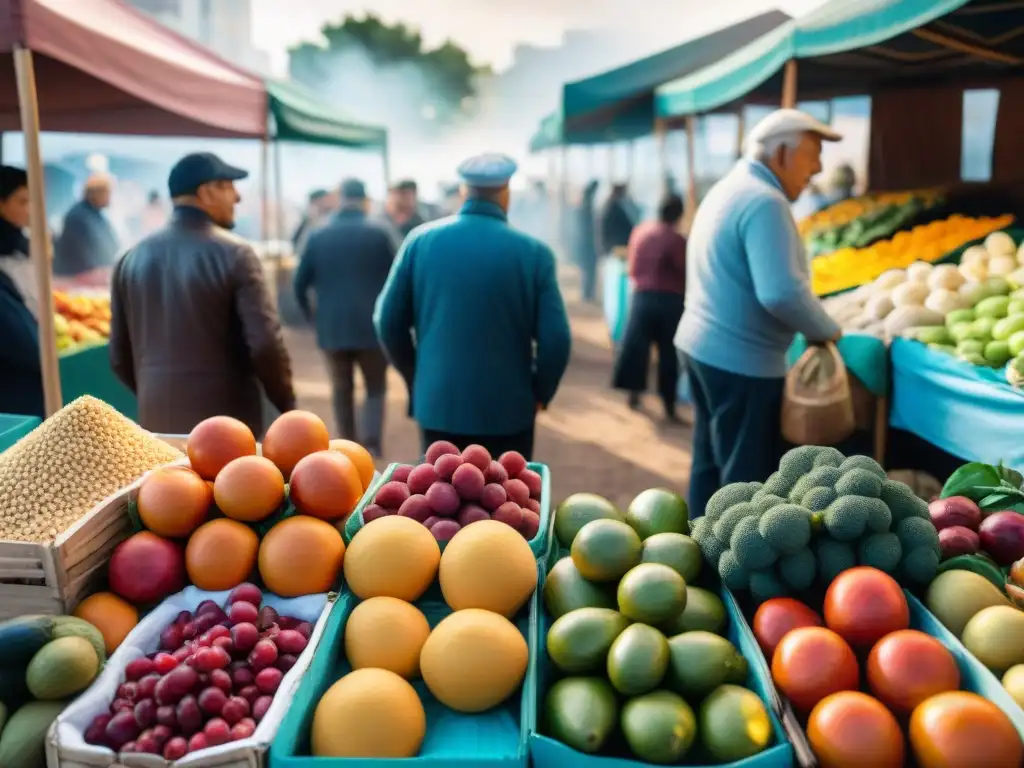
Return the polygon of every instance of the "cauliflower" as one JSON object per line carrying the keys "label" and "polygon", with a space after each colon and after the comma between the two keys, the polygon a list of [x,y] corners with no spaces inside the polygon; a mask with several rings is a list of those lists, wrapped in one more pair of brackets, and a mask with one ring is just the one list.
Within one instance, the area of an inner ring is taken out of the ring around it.
{"label": "cauliflower", "polygon": [[892,302],[895,307],[918,306],[922,306],[927,298],[929,293],[927,285],[923,282],[914,281],[906,283],[896,287],[892,293]]}
{"label": "cauliflower", "polygon": [[926,262],[918,261],[910,265],[906,271],[909,282],[925,283],[932,270],[932,265]]}
{"label": "cauliflower", "polygon": [[939,288],[932,291],[929,295],[924,304],[925,308],[939,313],[944,316],[957,309],[963,308],[962,301],[960,294],[954,290],[948,290],[943,288]]}
{"label": "cauliflower", "polygon": [[894,307],[893,299],[888,292],[883,292],[876,295],[868,301],[864,309],[863,314],[875,321],[880,321],[890,314]]}
{"label": "cauliflower", "polygon": [[976,265],[987,266],[990,256],[984,246],[977,245],[966,248],[961,257],[960,265],[965,266]]}
{"label": "cauliflower", "polygon": [[1003,255],[1014,255],[1017,251],[1017,246],[1010,235],[1004,231],[996,231],[988,235],[984,242],[985,248],[992,257]]}
{"label": "cauliflower", "polygon": [[885,290],[890,290],[907,281],[907,271],[900,269],[891,269],[881,274],[876,280],[873,285],[877,293],[878,289]]}
{"label": "cauliflower", "polygon": [[987,264],[974,263],[967,265],[961,265],[958,270],[968,283],[982,283],[988,278],[988,271]]}
{"label": "cauliflower", "polygon": [[958,289],[966,280],[955,265],[951,264],[942,264],[934,267],[927,280],[928,287],[934,291],[938,289],[943,289],[954,291]]}
{"label": "cauliflower", "polygon": [[988,271],[989,276],[1005,276],[1011,274],[1017,269],[1018,265],[1014,256],[1010,255],[998,255],[989,260]]}

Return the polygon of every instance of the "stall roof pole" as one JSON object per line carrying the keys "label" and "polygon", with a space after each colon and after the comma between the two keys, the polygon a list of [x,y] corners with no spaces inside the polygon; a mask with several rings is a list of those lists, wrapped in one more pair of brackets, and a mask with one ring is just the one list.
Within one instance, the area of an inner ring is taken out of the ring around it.
{"label": "stall roof pole", "polygon": [[695,144],[696,136],[695,117],[691,115],[686,117],[686,140],[687,162],[687,208],[690,218],[694,214],[697,206],[697,188],[695,164]]}
{"label": "stall roof pole", "polygon": [[39,343],[45,410],[47,417],[57,412],[63,406],[54,320],[54,305],[52,285],[52,254],[45,205],[44,170],[41,156],[38,99],[32,54],[29,50],[16,45],[13,54],[19,101],[21,123],[25,144],[26,168],[31,209],[30,228],[30,256],[35,267],[39,296]]}
{"label": "stall roof pole", "polygon": [[269,137],[264,137],[261,143],[260,174],[261,196],[261,241],[265,244],[270,240],[270,176]]}
{"label": "stall roof pole", "polygon": [[791,59],[785,64],[781,107],[786,108],[795,108],[797,101],[797,60]]}
{"label": "stall roof pole", "polygon": [[668,173],[667,142],[667,127],[664,120],[658,118],[654,125],[654,131],[656,142],[660,177],[666,180]]}

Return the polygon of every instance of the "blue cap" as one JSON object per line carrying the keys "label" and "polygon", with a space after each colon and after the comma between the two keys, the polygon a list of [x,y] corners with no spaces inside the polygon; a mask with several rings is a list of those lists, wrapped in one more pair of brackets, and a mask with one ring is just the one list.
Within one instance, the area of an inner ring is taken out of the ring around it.
{"label": "blue cap", "polygon": [[469,158],[458,167],[457,172],[467,186],[479,188],[500,188],[506,186],[518,169],[517,163],[511,158],[503,154],[489,153]]}
{"label": "blue cap", "polygon": [[367,197],[365,186],[362,181],[354,178],[347,178],[341,183],[340,190],[342,198],[349,200],[365,200]]}
{"label": "blue cap", "polygon": [[204,184],[219,181],[235,181],[247,178],[249,172],[229,165],[213,153],[203,152],[187,155],[179,160],[171,169],[168,180],[169,193],[172,198],[194,194],[198,188]]}

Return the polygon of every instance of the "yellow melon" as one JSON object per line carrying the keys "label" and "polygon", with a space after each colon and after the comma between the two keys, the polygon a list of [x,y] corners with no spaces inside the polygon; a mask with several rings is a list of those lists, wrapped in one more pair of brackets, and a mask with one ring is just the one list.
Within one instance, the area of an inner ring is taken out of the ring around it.
{"label": "yellow melon", "polygon": [[353,593],[365,600],[373,597],[388,596],[411,602],[419,598],[432,583],[437,573],[440,551],[438,543],[428,529],[411,518],[394,515],[389,515],[373,521],[360,530],[352,539],[345,555],[344,566],[344,577]]}
{"label": "yellow melon", "polygon": [[421,674],[430,692],[450,709],[466,713],[479,713],[493,708],[505,700],[519,688],[525,676],[529,654],[526,641],[515,625],[499,614],[479,609],[466,609],[450,614],[434,628],[423,647],[420,659]]}
{"label": "yellow melon", "polygon": [[395,598],[380,596],[363,601],[354,608],[346,623],[344,641],[346,655],[353,669],[374,668],[389,670],[405,678],[413,678],[419,676],[419,658],[422,647],[430,633],[428,621],[421,611],[409,603]]}
{"label": "yellow melon", "polygon": [[312,726],[311,743],[313,756],[344,758],[408,758],[417,756],[425,735],[426,717],[422,704],[412,686],[400,676],[387,670],[367,668],[351,672],[329,688],[317,705]]}
{"label": "yellow melon", "polygon": [[469,608],[477,608],[495,612],[511,619],[533,594],[537,584],[537,565],[528,543],[516,530],[501,522],[485,520],[463,528],[449,541],[440,561],[439,579],[444,598],[452,609],[458,611]]}

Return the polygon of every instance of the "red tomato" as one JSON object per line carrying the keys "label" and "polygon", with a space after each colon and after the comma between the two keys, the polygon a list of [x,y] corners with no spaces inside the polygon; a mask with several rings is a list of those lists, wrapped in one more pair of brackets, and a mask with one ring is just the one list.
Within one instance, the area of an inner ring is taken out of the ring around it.
{"label": "red tomato", "polygon": [[833,580],[826,593],[824,607],[825,624],[855,648],[867,650],[888,633],[909,628],[909,607],[901,587],[891,576],[877,569],[866,567],[855,567],[842,573]]}
{"label": "red tomato", "polygon": [[766,658],[771,661],[776,647],[786,633],[798,627],[815,626],[823,626],[822,618],[814,611],[802,603],[792,598],[775,598],[768,600],[760,605],[753,618],[753,632]]}
{"label": "red tomato", "polygon": [[857,690],[859,681],[859,670],[856,658],[851,648],[837,633],[822,627],[803,627],[792,630],[784,636],[776,648],[771,665],[772,678],[779,689],[800,712],[808,712],[820,701],[831,694],[841,691]]}

